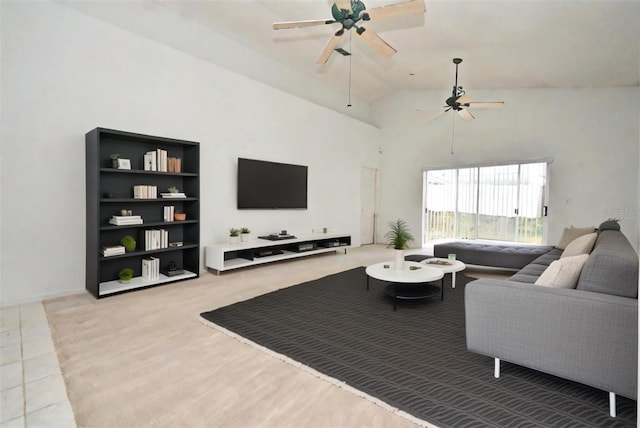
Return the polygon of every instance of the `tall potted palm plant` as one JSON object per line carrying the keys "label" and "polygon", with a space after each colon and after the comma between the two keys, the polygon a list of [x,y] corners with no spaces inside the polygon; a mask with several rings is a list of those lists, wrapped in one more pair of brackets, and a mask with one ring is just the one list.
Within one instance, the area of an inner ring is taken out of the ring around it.
{"label": "tall potted palm plant", "polygon": [[408,249],[408,244],[415,240],[406,222],[401,219],[396,219],[398,220],[388,222],[389,227],[389,231],[385,234],[385,238],[389,247],[393,247],[395,251],[395,258],[394,269],[400,270],[404,269],[404,250]]}

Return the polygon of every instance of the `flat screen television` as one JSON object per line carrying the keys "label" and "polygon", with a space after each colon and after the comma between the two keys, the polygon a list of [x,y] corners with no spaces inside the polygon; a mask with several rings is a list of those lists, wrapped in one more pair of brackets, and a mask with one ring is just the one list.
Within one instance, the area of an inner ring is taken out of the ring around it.
{"label": "flat screen television", "polygon": [[307,189],[308,167],[304,166],[250,159],[238,158],[237,181],[237,209],[307,209]]}

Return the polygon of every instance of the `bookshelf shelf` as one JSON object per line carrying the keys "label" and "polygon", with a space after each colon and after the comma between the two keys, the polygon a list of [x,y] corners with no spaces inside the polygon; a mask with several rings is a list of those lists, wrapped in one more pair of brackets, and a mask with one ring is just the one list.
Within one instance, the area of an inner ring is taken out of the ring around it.
{"label": "bookshelf shelf", "polygon": [[[139,134],[96,127],[85,135],[86,153],[86,203],[87,207],[86,236],[86,290],[98,298],[199,277],[200,242],[199,163],[199,143],[195,142]],[[158,195],[175,186],[189,197],[140,199],[133,198],[133,186],[156,186]],[[163,169],[159,161],[162,151],[167,157],[179,158],[180,172],[170,172],[145,170],[145,164],[149,165],[146,153],[157,153],[158,169]],[[173,276],[160,275],[156,280],[143,279],[143,261],[152,257],[159,260],[159,271],[166,272],[173,264],[179,269],[184,269],[185,273]],[[163,229],[169,238],[162,246],[175,242],[183,242],[183,246],[171,246],[145,251],[145,231]],[[103,247],[117,246],[125,235],[133,236],[137,243],[135,251],[105,257],[100,253]],[[133,215],[141,216],[144,224],[113,225],[108,222],[114,216],[121,216],[121,210],[131,210]],[[165,221],[165,207],[174,207],[174,211],[187,213],[187,221]],[[112,168],[110,155],[116,153],[121,159],[130,159],[131,169]],[[128,284],[119,283],[118,274],[125,266],[134,270],[134,277]]]}

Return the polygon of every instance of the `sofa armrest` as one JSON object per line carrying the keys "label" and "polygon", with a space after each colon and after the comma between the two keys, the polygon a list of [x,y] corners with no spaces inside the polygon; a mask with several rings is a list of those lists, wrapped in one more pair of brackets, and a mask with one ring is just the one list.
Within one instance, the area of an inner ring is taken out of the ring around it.
{"label": "sofa armrest", "polygon": [[570,289],[559,289],[509,281],[481,279],[468,283],[465,290],[466,332],[467,348],[471,351],[497,358],[578,382],[633,399],[637,399],[638,299]]}

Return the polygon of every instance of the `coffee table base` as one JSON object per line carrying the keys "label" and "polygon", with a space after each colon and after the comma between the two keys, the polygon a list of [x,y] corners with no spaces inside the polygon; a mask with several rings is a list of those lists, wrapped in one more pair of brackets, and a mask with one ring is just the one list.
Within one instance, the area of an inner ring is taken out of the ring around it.
{"label": "coffee table base", "polygon": [[389,283],[385,288],[385,293],[394,298],[394,304],[393,308],[396,312],[397,302],[398,299],[410,300],[423,299],[434,297],[440,295],[442,301],[443,301],[444,291],[444,283],[439,286],[429,283],[405,284],[407,283]]}

